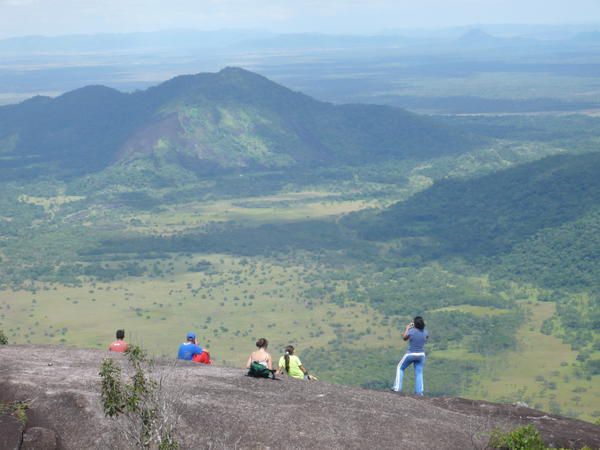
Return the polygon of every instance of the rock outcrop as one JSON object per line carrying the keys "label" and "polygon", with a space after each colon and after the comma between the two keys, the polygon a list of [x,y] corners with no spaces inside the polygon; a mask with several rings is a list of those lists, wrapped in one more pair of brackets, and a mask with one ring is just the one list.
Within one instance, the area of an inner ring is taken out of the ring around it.
{"label": "rock outcrop", "polygon": [[[420,398],[319,382],[305,382],[288,379],[274,380],[248,378],[242,369],[158,361],[155,371],[162,374],[181,415],[178,428],[183,448],[292,449],[316,448],[339,449],[365,448],[394,449],[483,449],[490,431],[494,427],[509,430],[521,425],[534,423],[548,445],[578,449],[585,445],[600,449],[600,427],[584,422],[551,415],[520,406],[504,405],[453,398]],[[104,417],[101,405],[99,367],[104,357],[123,359],[123,355],[110,355],[105,351],[49,346],[1,346],[0,351],[0,402],[26,401],[29,405],[25,430],[19,420],[0,416],[0,448],[35,448],[82,449],[127,448],[116,425],[118,421]],[[46,447],[31,445],[31,440],[45,443]]]}
{"label": "rock outcrop", "polygon": [[24,427],[24,423],[17,418],[7,413],[0,414],[0,449],[5,450],[19,450],[22,443]]}

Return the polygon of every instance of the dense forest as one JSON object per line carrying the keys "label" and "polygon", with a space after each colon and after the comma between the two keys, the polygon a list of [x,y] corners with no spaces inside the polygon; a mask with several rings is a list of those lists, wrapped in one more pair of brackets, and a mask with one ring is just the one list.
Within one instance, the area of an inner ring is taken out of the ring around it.
{"label": "dense forest", "polygon": [[361,234],[368,239],[384,239],[402,236],[428,237],[443,247],[443,251],[468,256],[501,254],[509,252],[517,244],[529,239],[544,229],[555,228],[576,220],[600,206],[600,181],[597,175],[600,170],[600,158],[597,152],[576,156],[556,156],[471,180],[441,180],[429,189],[417,194],[405,202],[401,202],[380,214],[374,223],[366,225]]}

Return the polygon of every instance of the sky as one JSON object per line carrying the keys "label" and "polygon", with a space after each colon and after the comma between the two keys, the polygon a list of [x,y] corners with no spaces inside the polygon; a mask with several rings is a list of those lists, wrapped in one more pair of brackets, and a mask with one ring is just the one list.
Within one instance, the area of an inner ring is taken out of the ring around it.
{"label": "sky", "polygon": [[391,29],[447,27],[476,24],[537,24],[600,23],[600,0],[0,0],[0,38],[35,34],[52,35],[83,33],[149,31],[171,29],[251,29],[280,32],[373,33]]}

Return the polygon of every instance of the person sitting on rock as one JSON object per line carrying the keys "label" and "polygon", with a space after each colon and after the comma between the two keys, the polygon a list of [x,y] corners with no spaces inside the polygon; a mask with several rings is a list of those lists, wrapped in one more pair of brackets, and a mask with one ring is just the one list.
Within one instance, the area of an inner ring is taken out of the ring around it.
{"label": "person sitting on rock", "polygon": [[392,390],[398,392],[402,392],[403,377],[405,369],[414,363],[415,379],[414,388],[415,394],[422,396],[424,391],[423,380],[423,370],[426,358],[425,349],[425,344],[428,338],[428,332],[425,328],[425,322],[421,316],[416,316],[412,322],[408,324],[402,336],[404,341],[409,341],[408,350],[398,364],[396,378]]}
{"label": "person sitting on rock", "polygon": [[202,354],[203,350],[198,344],[195,333],[190,331],[186,336],[186,341],[182,343],[179,347],[178,354],[178,359],[191,361],[193,359],[194,355],[198,355]]}
{"label": "person sitting on rock", "polygon": [[128,349],[128,345],[124,340],[125,335],[125,331],[122,329],[120,329],[116,331],[116,341],[112,343],[109,347],[109,351],[117,352],[122,353],[127,351]]}
{"label": "person sitting on rock", "polygon": [[258,349],[250,354],[246,364],[248,371],[247,376],[258,378],[271,378],[275,380],[275,370],[272,369],[272,360],[271,355],[267,352],[268,342],[266,338],[261,338],[255,343]]}
{"label": "person sitting on rock", "polygon": [[293,354],[295,349],[292,345],[288,345],[285,349],[285,353],[279,360],[279,373],[281,374],[285,373],[290,376],[297,379],[308,380],[316,380],[316,378],[310,375],[307,369],[303,366],[301,361],[299,357]]}
{"label": "person sitting on rock", "polygon": [[267,351],[268,344],[268,340],[264,338],[260,338],[256,343],[257,350],[256,350],[249,355],[246,366],[247,369],[251,369],[252,363],[257,363],[265,367],[270,371],[272,371],[272,360],[271,356]]}

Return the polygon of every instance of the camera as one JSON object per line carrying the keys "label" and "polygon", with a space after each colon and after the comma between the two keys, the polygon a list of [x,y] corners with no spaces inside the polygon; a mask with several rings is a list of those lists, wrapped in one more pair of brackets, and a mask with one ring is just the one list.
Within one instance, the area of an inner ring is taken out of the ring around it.
{"label": "camera", "polygon": [[409,325],[409,328],[414,328],[414,324],[412,321]]}

